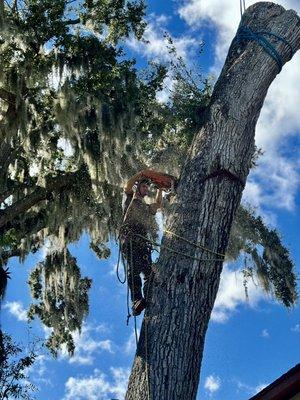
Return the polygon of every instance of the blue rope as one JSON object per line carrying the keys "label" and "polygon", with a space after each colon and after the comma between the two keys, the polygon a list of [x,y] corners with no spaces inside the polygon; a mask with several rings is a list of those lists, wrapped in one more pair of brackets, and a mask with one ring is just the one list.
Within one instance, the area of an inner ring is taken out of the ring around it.
{"label": "blue rope", "polygon": [[280,41],[286,45],[290,52],[290,59],[293,55],[293,48],[287,40],[280,36],[271,32],[266,31],[262,31],[254,32],[248,27],[243,26],[239,28],[235,39],[239,42],[250,41],[254,41],[261,45],[264,49],[276,62],[278,66],[280,72],[283,66],[284,60],[275,47],[265,36],[269,36],[275,38],[277,42]]}

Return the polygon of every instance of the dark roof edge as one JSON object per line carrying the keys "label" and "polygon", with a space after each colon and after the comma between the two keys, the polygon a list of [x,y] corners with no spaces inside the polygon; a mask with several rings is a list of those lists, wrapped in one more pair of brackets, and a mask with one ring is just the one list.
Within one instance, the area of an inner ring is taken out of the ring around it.
{"label": "dark roof edge", "polygon": [[277,379],[261,391],[248,400],[279,400],[283,398],[282,396],[292,396],[300,391],[300,363],[299,363]]}

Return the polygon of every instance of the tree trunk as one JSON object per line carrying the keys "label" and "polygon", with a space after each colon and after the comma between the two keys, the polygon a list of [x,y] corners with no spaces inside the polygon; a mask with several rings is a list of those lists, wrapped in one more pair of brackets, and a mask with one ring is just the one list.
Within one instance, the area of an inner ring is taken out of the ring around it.
{"label": "tree trunk", "polygon": [[[207,110],[203,127],[195,137],[183,170],[174,209],[167,223],[167,229],[193,243],[197,243],[216,253],[211,253],[193,245],[169,233],[165,234],[162,242],[163,246],[153,284],[152,300],[146,312],[125,400],[192,400],[196,398],[206,330],[219,286],[222,263],[219,253],[223,254],[226,250],[233,217],[240,201],[249,170],[254,149],[254,136],[256,123],[268,89],[279,70],[277,64],[261,45],[253,41],[243,43],[233,40],[223,69],[215,87],[210,105]],[[275,42],[272,36],[266,37],[276,48],[284,63],[289,60],[300,46],[300,20],[294,11],[285,11],[283,7],[267,2],[261,2],[249,7],[242,18],[241,25],[249,27],[254,31],[265,31],[272,32],[286,39],[291,44],[292,49],[282,41]],[[166,247],[174,249],[182,255],[171,252]],[[187,257],[207,260],[201,261]]]}

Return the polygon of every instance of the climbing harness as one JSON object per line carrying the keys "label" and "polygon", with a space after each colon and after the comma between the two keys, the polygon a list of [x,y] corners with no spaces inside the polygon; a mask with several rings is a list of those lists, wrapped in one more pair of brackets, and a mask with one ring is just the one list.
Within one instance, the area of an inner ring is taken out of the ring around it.
{"label": "climbing harness", "polygon": [[[186,257],[199,262],[205,261],[206,262],[223,262],[225,255],[221,253],[216,252],[198,243],[193,242],[168,230],[165,230],[165,233],[169,234],[184,242],[202,250],[215,255],[222,258],[200,258],[192,256],[183,252],[178,251],[173,249],[168,246],[156,242],[151,240],[144,236],[137,233],[131,233],[131,236],[129,244],[130,248],[130,255],[131,259],[130,262],[126,261],[122,254],[121,247],[121,243],[119,240],[119,251],[116,271],[118,280],[121,284],[125,284],[127,280],[127,317],[126,324],[129,325],[129,320],[131,316],[129,305],[129,301],[128,268],[131,268],[131,279],[133,279],[133,270],[132,247],[132,237],[136,236],[146,242],[158,247],[163,248],[173,253],[181,256]],[[124,280],[121,279],[119,273],[121,258],[124,269]],[[137,335],[137,331],[136,316],[134,315],[134,319],[135,331],[136,345],[138,341]],[[149,278],[149,284],[147,290],[148,292],[151,281],[152,271]],[[135,297],[134,292],[134,284],[132,284],[133,292],[133,298]]]}
{"label": "climbing harness", "polygon": [[[161,244],[149,239],[146,237],[137,233],[131,233],[130,244],[130,249],[131,261],[129,264],[124,258],[121,249],[121,242],[119,242],[119,252],[116,271],[117,271],[117,277],[120,283],[125,284],[127,280],[128,276],[128,265],[133,269],[132,251],[132,235],[142,239],[150,244],[158,247],[163,248],[175,254],[192,259],[199,262],[204,261],[208,262],[209,261],[220,262],[224,261],[225,254],[220,253],[212,250],[198,243],[193,242],[169,230],[165,230],[165,234],[166,233],[173,236],[182,241],[202,250],[215,255],[222,258],[200,258],[192,256],[183,252],[178,251],[173,249],[168,246]],[[120,279],[119,272],[121,258],[124,268],[124,280]],[[127,322],[127,326],[130,317],[130,313],[128,311]],[[129,311],[129,300],[127,300],[127,308]],[[133,280],[133,271],[132,269],[131,274]],[[134,284],[133,289],[134,291]]]}
{"label": "climbing harness", "polygon": [[290,53],[290,59],[294,53],[292,45],[284,38],[274,33],[262,30],[256,32],[249,28],[245,26],[241,26],[238,30],[235,40],[239,43],[240,42],[250,41],[254,41],[264,48],[264,50],[274,59],[277,64],[278,68],[278,73],[280,72],[283,66],[284,62],[283,58],[273,44],[266,37],[272,38],[277,42],[282,42],[288,49]]}

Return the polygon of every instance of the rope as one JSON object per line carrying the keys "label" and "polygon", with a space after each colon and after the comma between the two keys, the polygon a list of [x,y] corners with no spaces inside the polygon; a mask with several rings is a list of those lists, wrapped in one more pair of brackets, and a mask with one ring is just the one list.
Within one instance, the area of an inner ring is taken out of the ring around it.
{"label": "rope", "polygon": [[[190,258],[197,261],[223,261],[225,255],[221,253],[216,252],[208,248],[197,243],[195,243],[168,230],[166,230],[165,233],[170,234],[179,239],[195,247],[199,248],[212,254],[214,254],[223,258],[214,259],[198,258],[187,254],[182,252],[177,251],[169,247],[156,242],[151,240],[144,236],[137,233],[131,233],[130,242],[130,248],[131,260],[130,265],[132,278],[133,280],[132,245],[132,236],[136,236],[153,245],[158,247],[167,249],[169,251],[182,256]],[[150,373],[148,366],[148,324],[147,307],[146,307],[144,319],[145,333],[145,369],[147,385],[147,394],[148,400],[151,400]],[[124,270],[127,271],[124,281],[120,280],[118,272],[119,271],[120,255],[120,249],[119,252],[117,270],[117,275],[120,282],[125,283],[126,277],[127,275],[127,310],[128,314],[127,319],[127,326],[131,315],[129,309],[129,296],[128,273],[128,263],[126,268],[123,257],[122,259],[124,264]],[[154,272],[152,270],[149,277],[149,281],[147,289],[146,298],[149,302],[149,292],[152,285],[152,277]],[[135,334],[136,346],[138,346],[138,340],[137,329],[136,316],[134,316],[134,326]],[[133,296],[134,298],[134,284],[132,284]]]}
{"label": "rope", "polygon": [[225,177],[235,182],[238,182],[244,189],[245,184],[244,180],[237,175],[228,170],[223,168],[219,168],[210,173],[201,179],[200,178],[199,183],[203,183],[208,180],[217,177]]}
{"label": "rope", "polygon": [[245,2],[245,0],[240,0],[240,9],[241,19],[242,17],[242,16],[246,9]]}
{"label": "rope", "polygon": [[[132,288],[133,294],[132,292],[133,298],[134,300],[135,298],[134,280],[133,271],[133,262],[132,245],[132,238],[130,238],[130,255],[131,259],[130,266],[131,270]],[[137,348],[138,343],[137,326],[136,320],[136,316],[134,315],[133,314],[134,318],[134,328],[135,334],[136,346]]]}
{"label": "rope", "polygon": [[[161,248],[163,248],[171,252],[200,262],[203,261],[223,261],[223,259],[219,259],[201,258],[195,257],[190,255],[173,249],[168,246],[155,242],[139,234],[135,233],[134,235],[141,238],[150,243]],[[216,253],[212,251],[211,252],[218,254],[224,257],[224,255],[219,253]],[[196,246],[197,246],[195,243],[191,242],[190,243],[192,244]]]}
{"label": "rope", "polygon": [[122,284],[125,284],[126,280],[126,267],[124,261],[122,256],[122,258],[123,264],[122,262],[124,269],[124,280],[121,279],[119,273],[119,269],[121,258],[121,244],[119,241],[119,247],[118,258],[116,272],[118,281]]}
{"label": "rope", "polygon": [[266,31],[261,31],[253,32],[250,28],[245,26],[241,26],[238,31],[236,38],[237,42],[254,41],[258,43],[266,52],[268,54],[274,59],[277,64],[279,70],[278,73],[280,72],[284,64],[284,60],[275,47],[269,40],[267,40],[265,36],[269,36],[273,38],[278,42],[282,42],[288,49],[290,53],[290,59],[294,53],[293,48],[289,42],[284,38],[274,33]]}
{"label": "rope", "polygon": [[206,251],[213,254],[223,257],[225,257],[225,254],[219,253],[212,250],[204,246],[197,243],[195,243],[185,238],[178,235],[171,231],[167,230],[165,230],[165,233],[171,234],[173,236],[189,244]]}
{"label": "rope", "polygon": [[[151,396],[150,379],[150,372],[148,366],[148,328],[147,323],[148,325],[148,320],[147,311],[148,307],[146,307],[145,312],[144,318],[145,324],[145,368],[147,383],[147,390],[148,400],[151,400]],[[149,278],[149,283],[147,289],[146,298],[148,302],[149,300],[149,294],[150,288],[152,285],[152,280],[154,272],[152,269]]]}
{"label": "rope", "polygon": [[[222,257],[217,259],[198,258],[187,254],[182,252],[177,251],[169,247],[156,242],[151,240],[144,236],[137,233],[131,233],[130,242],[130,250],[131,258],[130,263],[127,262],[127,268],[122,255],[122,260],[124,265],[125,277],[123,282],[120,278],[119,274],[120,254],[122,254],[121,249],[121,244],[120,244],[117,267],[117,275],[118,279],[121,283],[125,283],[127,277],[127,325],[131,316],[129,309],[129,296],[128,273],[128,263],[130,265],[132,278],[133,280],[132,236],[136,236],[153,245],[158,247],[167,249],[169,251],[182,256],[198,261],[223,261],[225,255],[221,253],[216,252],[201,245],[197,243],[195,243],[168,230],[166,230],[165,233],[170,234],[179,239],[193,246],[201,249],[215,255]],[[148,400],[151,400],[150,373],[148,366],[148,324],[147,307],[146,307],[144,319],[145,323],[145,369],[147,385],[147,394]],[[149,302],[149,295],[150,287],[152,283],[153,270],[152,270],[149,277],[149,281],[147,289],[146,298]],[[136,345],[137,347],[138,345],[137,324],[136,320],[136,316],[134,316],[134,325]],[[134,284],[132,284],[133,296],[134,298]]]}

